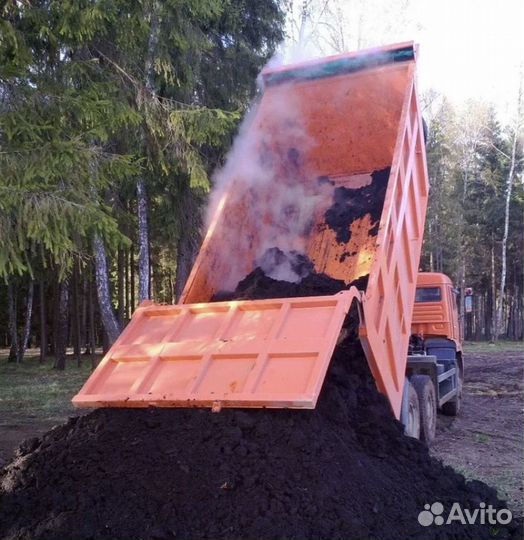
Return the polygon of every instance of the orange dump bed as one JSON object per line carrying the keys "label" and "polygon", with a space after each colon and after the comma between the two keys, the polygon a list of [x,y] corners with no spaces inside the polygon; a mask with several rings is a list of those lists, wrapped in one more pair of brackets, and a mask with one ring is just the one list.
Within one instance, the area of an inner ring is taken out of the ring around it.
{"label": "orange dump bed", "polygon": [[[182,297],[182,303],[207,302],[220,290],[231,289],[255,267],[255,262],[263,249],[274,245],[303,252],[313,261],[316,271],[348,282],[370,273],[378,247],[377,236],[370,234],[375,224],[368,213],[353,222],[349,241],[340,241],[333,229],[325,225],[325,212],[333,204],[333,193],[337,187],[358,188],[371,184],[373,172],[392,167],[396,152],[409,153],[410,147],[398,147],[399,130],[404,129],[409,114],[409,139],[417,140],[418,110],[410,98],[413,84],[414,60],[388,61],[391,57],[386,56],[384,65],[375,59],[396,51],[414,52],[412,45],[342,56],[315,62],[262,72],[267,84],[248,134],[263,166],[251,160],[237,178],[230,182],[217,210],[195,264]],[[310,219],[311,227],[288,231],[286,209],[292,209],[296,198],[311,201],[311,212],[297,219]],[[408,155],[402,155],[403,160],[399,165],[408,166]],[[280,188],[284,183],[288,197],[281,195]],[[245,176],[255,175],[254,182],[246,182]],[[335,64],[332,70],[325,69],[331,63]],[[366,58],[372,67],[366,67]],[[246,150],[254,153],[250,145]],[[351,72],[352,67],[361,69]]]}
{"label": "orange dump bed", "polygon": [[[416,281],[427,205],[428,187],[422,127],[415,89],[415,50],[412,42],[264,71],[265,89],[240,151],[246,157],[222,190],[201,249],[177,307],[152,305],[139,307],[127,329],[73,401],[78,406],[221,406],[314,407],[346,312],[354,299],[362,303],[361,340],[378,387],[389,399],[395,414],[399,416]],[[264,301],[209,303],[217,292],[231,290],[254,268],[265,250],[274,246],[307,254],[317,272],[345,281],[348,286],[359,277],[369,275],[367,289],[360,295],[353,289],[336,296]],[[355,219],[342,231],[327,219],[337,220],[336,197],[349,192],[360,193]]]}

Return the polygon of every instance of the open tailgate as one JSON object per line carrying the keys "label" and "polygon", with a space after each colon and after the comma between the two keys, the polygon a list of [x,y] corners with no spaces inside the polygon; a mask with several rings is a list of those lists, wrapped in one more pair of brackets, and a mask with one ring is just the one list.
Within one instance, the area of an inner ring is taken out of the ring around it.
{"label": "open tailgate", "polygon": [[263,407],[314,408],[345,317],[354,298],[360,294],[355,287],[332,296],[276,299],[255,301],[236,301],[180,305],[161,305],[145,302],[137,310],[125,330],[72,401],[80,407],[211,407],[218,411],[221,407]]}

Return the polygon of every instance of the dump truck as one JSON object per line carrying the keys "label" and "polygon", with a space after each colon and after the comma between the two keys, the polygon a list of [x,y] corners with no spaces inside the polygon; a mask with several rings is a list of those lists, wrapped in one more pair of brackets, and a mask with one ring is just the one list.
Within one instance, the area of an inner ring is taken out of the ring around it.
{"label": "dump truck", "polygon": [[[416,46],[411,42],[263,70],[263,92],[240,152],[246,154],[214,202],[214,209],[205,238],[179,301],[174,305],[160,305],[147,300],[139,306],[125,329],[72,402],[79,407],[207,407],[218,413],[222,408],[315,408],[335,346],[350,308],[357,306],[359,317],[358,335],[378,390],[388,399],[394,416],[405,424],[406,434],[429,441],[434,437],[437,408],[452,414],[459,411],[463,367],[450,280],[441,274],[418,274],[429,191],[423,125],[416,92]],[[347,284],[334,295],[256,300],[211,301],[223,290],[230,290],[255,268],[262,252],[272,246],[305,254],[316,272]],[[340,208],[353,218],[350,223],[337,223]]]}
{"label": "dump truck", "polygon": [[450,278],[440,273],[418,273],[417,284],[412,321],[412,334],[408,351],[407,368],[406,373],[408,387],[404,397],[409,401],[403,409],[412,416],[412,420],[405,423],[412,430],[408,433],[429,443],[434,439],[436,430],[436,413],[438,408],[446,415],[455,416],[459,413],[462,399],[462,387],[464,368],[462,353],[462,343],[457,302],[458,291],[454,288]]}

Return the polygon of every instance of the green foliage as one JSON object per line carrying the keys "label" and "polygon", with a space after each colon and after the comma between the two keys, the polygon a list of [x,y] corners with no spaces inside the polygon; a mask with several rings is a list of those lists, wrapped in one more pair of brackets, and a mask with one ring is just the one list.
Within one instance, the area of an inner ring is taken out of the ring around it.
{"label": "green foliage", "polygon": [[[0,172],[0,276],[24,273],[50,265],[65,277],[74,260],[90,258],[92,235],[97,232],[111,252],[135,238],[135,187],[138,174],[146,181],[150,202],[152,247],[163,253],[161,265],[175,269],[177,244],[184,234],[198,236],[199,217],[189,218],[185,211],[190,196],[197,215],[210,187],[209,173],[227,149],[253,91],[256,74],[282,38],[283,14],[276,2],[237,0],[98,0],[39,0],[3,4],[0,40]],[[155,219],[156,214],[166,216],[162,224]],[[147,58],[151,58],[152,72],[147,72]]]}
{"label": "green foliage", "polygon": [[30,51],[26,46],[20,33],[15,30],[9,20],[0,20],[0,80],[4,80],[21,75],[25,69],[30,60]]}
{"label": "green foliage", "polygon": [[[48,261],[58,267],[61,276],[68,272],[75,257],[88,250],[90,236],[97,231],[112,248],[124,240],[110,209],[101,203],[96,194],[112,185],[121,178],[138,173],[138,168],[132,155],[109,153],[104,146],[123,129],[135,126],[140,122],[140,116],[130,107],[116,99],[117,95],[114,87],[107,83],[85,82],[85,70],[81,70],[82,77],[78,77],[75,62],[66,62],[52,80],[46,75],[36,79],[38,86],[14,83],[11,87],[13,96],[0,118],[0,139],[2,146],[0,157],[1,176],[0,181],[0,213],[4,242],[0,248],[0,275],[4,277],[12,273],[31,272],[31,259],[35,253],[41,254],[43,248],[43,266]],[[78,86],[63,84],[64,80],[83,80]]]}
{"label": "green foliage", "polygon": [[[423,254],[423,270],[442,271],[450,275],[456,284],[460,286],[462,262],[465,268],[464,284],[473,288],[477,304],[482,300],[486,313],[482,316],[489,319],[493,305],[492,290],[493,281],[498,285],[501,265],[500,248],[503,235],[506,185],[510,166],[511,142],[511,128],[500,126],[493,108],[483,103],[469,102],[459,109],[455,109],[444,99],[435,99],[430,114],[430,132],[427,147],[427,153],[431,192]],[[522,133],[518,147],[516,175],[510,206],[510,220],[508,248],[508,267],[507,292],[508,298],[522,296],[523,269],[521,253],[523,240],[524,216],[522,169]],[[492,267],[492,251],[494,263]]]}

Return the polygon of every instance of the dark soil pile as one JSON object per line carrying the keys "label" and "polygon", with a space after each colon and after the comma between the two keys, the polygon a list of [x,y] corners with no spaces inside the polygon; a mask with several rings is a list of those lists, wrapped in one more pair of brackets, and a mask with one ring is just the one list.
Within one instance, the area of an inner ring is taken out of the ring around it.
{"label": "dark soil pile", "polygon": [[[217,414],[199,409],[98,410],[53,429],[40,440],[26,441],[0,476],[0,538],[7,539],[278,539],[467,539],[491,538],[490,526],[435,525],[423,528],[416,519],[426,503],[441,502],[447,510],[457,501],[465,508],[477,508],[481,502],[503,508],[494,490],[479,482],[465,482],[464,477],[431,458],[422,443],[404,436],[402,427],[392,416],[385,398],[376,389],[359,343],[355,339],[356,320],[353,314],[345,323],[349,336],[336,349],[316,410],[224,410]],[[513,528],[498,527],[497,539],[521,534]],[[269,287],[267,282],[256,272],[252,279]],[[273,284],[271,295],[283,284]]]}
{"label": "dark soil pile", "polygon": [[351,237],[351,225],[356,219],[360,219],[369,214],[374,225],[369,234],[375,236],[378,232],[378,228],[382,213],[387,186],[390,172],[390,167],[384,169],[375,171],[371,174],[372,180],[370,184],[356,189],[352,189],[341,186],[335,188],[333,198],[333,205],[325,212],[325,220],[327,225],[336,232],[337,241],[341,243],[348,243]]}
{"label": "dark soil pile", "polygon": [[354,286],[361,291],[367,288],[368,276],[363,276],[347,284],[342,280],[335,279],[325,274],[314,272],[312,263],[307,256],[293,252],[286,253],[277,248],[270,248],[261,258],[266,262],[270,257],[274,263],[269,270],[274,270],[275,267],[291,260],[290,266],[293,273],[301,277],[298,283],[273,279],[267,275],[268,268],[257,267],[242,280],[238,284],[235,291],[220,291],[213,297],[212,301],[224,301],[236,299],[244,300],[249,299],[260,299],[283,298],[332,295]]}

